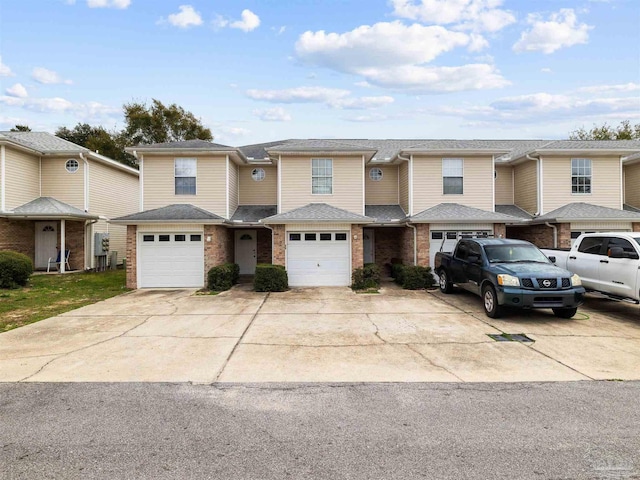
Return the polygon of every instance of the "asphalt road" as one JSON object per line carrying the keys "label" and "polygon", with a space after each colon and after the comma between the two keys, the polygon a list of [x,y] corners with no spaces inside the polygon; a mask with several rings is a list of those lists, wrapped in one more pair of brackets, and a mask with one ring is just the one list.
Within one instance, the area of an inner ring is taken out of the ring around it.
{"label": "asphalt road", "polygon": [[0,479],[80,478],[131,479],[284,479],[410,479],[414,478],[455,479],[617,479],[640,478],[640,382],[573,382],[565,383],[473,384],[222,384],[211,385],[165,384],[0,384]]}

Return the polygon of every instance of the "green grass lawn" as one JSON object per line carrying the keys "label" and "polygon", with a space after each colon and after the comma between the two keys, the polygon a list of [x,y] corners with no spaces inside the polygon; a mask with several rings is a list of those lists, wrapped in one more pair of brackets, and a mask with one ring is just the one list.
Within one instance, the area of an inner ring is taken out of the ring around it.
{"label": "green grass lawn", "polygon": [[125,286],[125,271],[120,269],[97,273],[74,273],[62,275],[33,275],[26,287],[13,290],[0,289],[0,333],[25,325],[112,297],[128,291]]}

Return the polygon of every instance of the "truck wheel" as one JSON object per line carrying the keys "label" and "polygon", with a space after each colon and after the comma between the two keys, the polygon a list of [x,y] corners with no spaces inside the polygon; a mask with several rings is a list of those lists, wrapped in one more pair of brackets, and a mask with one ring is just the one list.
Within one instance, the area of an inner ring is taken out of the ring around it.
{"label": "truck wheel", "polygon": [[450,294],[453,290],[453,286],[451,282],[450,282],[446,273],[443,269],[439,275],[439,287],[441,292],[446,294]]}
{"label": "truck wheel", "polygon": [[482,290],[482,299],[485,312],[488,317],[493,318],[497,318],[501,316],[502,312],[502,307],[498,304],[498,300],[496,292],[492,285],[486,285]]}
{"label": "truck wheel", "polygon": [[562,318],[572,318],[577,312],[577,307],[573,307],[575,308],[554,308],[552,309],[555,316]]}

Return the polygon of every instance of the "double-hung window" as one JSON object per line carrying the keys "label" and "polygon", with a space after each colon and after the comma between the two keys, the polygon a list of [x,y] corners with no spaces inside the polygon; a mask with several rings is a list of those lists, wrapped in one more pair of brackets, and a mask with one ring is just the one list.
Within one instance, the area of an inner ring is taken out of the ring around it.
{"label": "double-hung window", "polygon": [[442,165],[443,187],[443,194],[463,194],[463,176],[464,162],[462,158],[442,158]]}
{"label": "double-hung window", "polygon": [[332,180],[333,176],[332,159],[312,159],[312,194],[332,194]]}
{"label": "double-hung window", "polygon": [[197,160],[193,158],[175,158],[174,163],[175,191],[175,195],[196,195],[197,164]]}
{"label": "double-hung window", "polygon": [[572,176],[572,194],[590,194],[591,192],[592,169],[591,160],[582,158],[574,158],[571,160]]}

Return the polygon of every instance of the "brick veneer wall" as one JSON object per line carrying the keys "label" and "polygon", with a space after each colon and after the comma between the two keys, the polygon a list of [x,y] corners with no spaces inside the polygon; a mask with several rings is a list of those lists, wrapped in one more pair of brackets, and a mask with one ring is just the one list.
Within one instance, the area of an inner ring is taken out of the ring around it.
{"label": "brick veneer wall", "polygon": [[[539,225],[532,225],[524,227],[509,227],[508,234],[509,238],[525,240],[532,243],[540,248],[554,248],[553,239],[553,229],[545,225],[541,224]],[[558,224],[554,224],[557,228],[557,239],[558,243],[557,248],[570,248],[571,244],[570,231],[570,223],[562,223]]]}
{"label": "brick veneer wall", "polygon": [[401,260],[404,265],[413,265],[414,261],[414,233],[413,229],[408,227],[404,227],[401,231],[400,240],[401,238],[401,246],[399,252]]}
{"label": "brick veneer wall", "polygon": [[506,238],[506,224],[496,223],[493,227],[493,232],[494,238]]}
{"label": "brick veneer wall", "polygon": [[257,231],[257,250],[256,255],[257,259],[257,263],[261,263],[272,264],[272,235],[270,230],[265,228],[259,228]]}
{"label": "brick veneer wall", "polygon": [[633,232],[640,232],[640,222],[636,222],[632,223],[632,228]]}
{"label": "brick veneer wall", "polygon": [[402,260],[402,239],[404,227],[379,227],[374,229],[374,256],[375,262],[381,269],[384,275],[388,276],[391,274],[389,265],[394,261]]}
{"label": "brick veneer wall", "polygon": [[285,225],[272,225],[272,263],[276,265],[280,265],[285,266],[286,262],[285,237]]}
{"label": "brick veneer wall", "polygon": [[417,265],[422,266],[430,266],[430,224],[416,224],[417,234],[416,233],[417,247]]}
{"label": "brick veneer wall", "polygon": [[[85,226],[84,221],[65,221],[65,249],[70,251],[69,263],[71,270],[83,270],[85,266]],[[59,221],[58,224],[58,245],[61,245],[61,226]]]}
{"label": "brick veneer wall", "polygon": [[127,225],[126,246],[126,287],[132,289],[137,289],[137,284],[137,225]]}
{"label": "brick veneer wall", "polygon": [[35,221],[8,219],[0,219],[0,250],[12,250],[27,255],[35,262]]}
{"label": "brick veneer wall", "polygon": [[364,264],[363,233],[363,225],[351,225],[351,249],[352,271],[358,268],[362,268]]}
{"label": "brick veneer wall", "polygon": [[205,280],[208,271],[213,267],[224,263],[233,262],[233,232],[225,227],[218,225],[204,225],[204,248]]}

